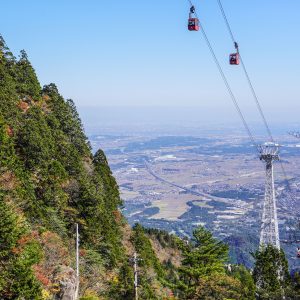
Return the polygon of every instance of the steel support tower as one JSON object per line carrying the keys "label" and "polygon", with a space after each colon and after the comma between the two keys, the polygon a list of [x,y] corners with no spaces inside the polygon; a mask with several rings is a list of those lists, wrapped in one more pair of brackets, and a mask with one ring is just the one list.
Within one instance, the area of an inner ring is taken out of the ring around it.
{"label": "steel support tower", "polygon": [[278,156],[279,148],[277,144],[271,143],[265,143],[261,148],[260,160],[265,162],[266,166],[266,173],[265,192],[263,210],[261,229],[260,240],[260,246],[262,247],[270,244],[280,249],[279,233],[278,226],[277,211],[275,195],[274,183],[273,162],[279,160],[279,154]]}

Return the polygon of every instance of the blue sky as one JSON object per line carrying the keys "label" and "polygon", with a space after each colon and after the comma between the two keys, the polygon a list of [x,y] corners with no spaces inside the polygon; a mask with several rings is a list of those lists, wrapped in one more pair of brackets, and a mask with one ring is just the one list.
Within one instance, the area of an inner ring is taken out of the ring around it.
{"label": "blue sky", "polygon": [[[232,110],[232,105],[200,32],[188,32],[186,28],[189,6],[187,1],[155,0],[148,1],[120,0],[111,1],[93,0],[11,0],[1,3],[0,31],[10,48],[17,54],[20,49],[25,49],[36,70],[42,84],[55,81],[64,97],[74,99],[78,106],[129,106],[133,105],[150,106],[192,106],[218,108]],[[285,118],[299,106],[300,79],[300,1],[296,0],[281,1],[277,0],[223,0],[223,4],[263,107],[267,110],[271,109],[279,111],[284,108]],[[252,109],[252,99],[241,68],[228,66],[228,54],[234,50],[217,5],[217,0],[194,1],[200,18],[222,64],[237,97],[245,110]]]}

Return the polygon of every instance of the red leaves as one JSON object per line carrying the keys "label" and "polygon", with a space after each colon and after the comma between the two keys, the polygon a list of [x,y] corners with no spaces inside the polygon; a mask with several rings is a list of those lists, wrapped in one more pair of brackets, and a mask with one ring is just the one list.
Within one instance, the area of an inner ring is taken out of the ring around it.
{"label": "red leaves", "polygon": [[47,287],[50,283],[50,280],[48,279],[46,273],[45,275],[45,270],[42,269],[42,266],[38,265],[35,265],[33,268],[36,278],[41,282],[43,286]]}
{"label": "red leaves", "polygon": [[79,253],[80,257],[85,257],[87,253],[88,252],[84,249],[80,249]]}
{"label": "red leaves", "polygon": [[70,258],[68,252],[68,250],[64,244],[61,238],[55,233],[48,231],[44,232],[38,237],[43,249],[44,255],[43,260],[34,268],[37,279],[46,287],[51,289],[57,284],[57,280],[53,276],[57,270],[58,266],[66,266],[70,265]]}
{"label": "red leaves", "polygon": [[39,236],[37,231],[32,231],[31,233],[27,235],[23,235],[17,242],[18,246],[22,248],[28,244],[30,242],[34,240],[37,240]]}

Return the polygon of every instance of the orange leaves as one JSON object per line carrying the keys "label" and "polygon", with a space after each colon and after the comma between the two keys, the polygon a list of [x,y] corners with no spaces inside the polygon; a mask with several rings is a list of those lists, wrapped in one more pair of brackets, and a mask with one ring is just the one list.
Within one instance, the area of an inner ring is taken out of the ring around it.
{"label": "orange leaves", "polygon": [[30,234],[24,235],[17,241],[18,248],[22,249],[28,244],[33,241],[36,241],[38,238],[38,232],[36,231],[32,231]]}
{"label": "orange leaves", "polygon": [[6,125],[6,132],[8,136],[13,137],[14,133],[14,131],[12,127],[8,125]]}
{"label": "orange leaves", "polygon": [[120,211],[118,210],[116,210],[112,212],[115,218],[116,223],[120,224],[122,219],[122,215]]}
{"label": "orange leaves", "polygon": [[40,107],[43,113],[49,113],[50,111],[50,109],[47,102],[51,99],[50,98],[48,95],[44,95],[41,99],[37,100],[36,101],[32,99],[32,97],[25,96],[23,99],[19,101],[18,105],[19,109],[26,113],[31,106],[36,106]]}
{"label": "orange leaves", "polygon": [[16,255],[21,254],[23,250],[26,246],[27,245],[33,241],[36,241],[38,237],[38,233],[35,231],[34,231],[29,234],[25,235],[24,235],[17,241],[17,245],[11,249],[12,253]]}
{"label": "orange leaves", "polygon": [[27,111],[29,108],[29,104],[26,102],[21,100],[20,102],[19,100],[18,106],[23,112],[27,112]]}
{"label": "orange leaves", "polygon": [[17,247],[13,247],[15,248],[11,248],[13,249],[11,250],[13,254],[15,254],[16,255],[21,253],[21,249]]}
{"label": "orange leaves", "polygon": [[26,235],[22,237],[17,241],[17,242],[20,247],[24,247],[31,239],[31,237],[27,235]]}
{"label": "orange leaves", "polygon": [[45,94],[43,94],[42,99],[46,102],[50,100],[51,99],[49,95]]}

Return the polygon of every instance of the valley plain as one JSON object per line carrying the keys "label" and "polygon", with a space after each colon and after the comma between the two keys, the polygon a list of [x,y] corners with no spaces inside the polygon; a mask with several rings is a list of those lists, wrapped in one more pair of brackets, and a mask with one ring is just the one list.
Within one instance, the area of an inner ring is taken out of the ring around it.
{"label": "valley plain", "polygon": [[[255,250],[258,246],[262,205],[264,194],[264,164],[260,161],[255,149],[242,135],[214,134],[208,133],[200,136],[139,134],[131,135],[94,135],[90,136],[93,148],[103,148],[107,155],[113,172],[119,185],[124,203],[123,211],[130,224],[138,222],[147,227],[153,227],[163,229],[183,237],[190,237],[194,228],[199,225],[204,225],[214,232],[216,236],[225,240],[231,247],[231,256],[233,261],[251,266],[252,260],[250,252]],[[275,163],[275,178],[280,234],[282,240],[292,240],[297,232],[297,216],[299,210],[295,202],[300,193],[299,147],[296,139],[287,135],[282,137],[281,158],[292,190],[292,194],[288,191],[285,178],[283,174],[279,163]],[[294,254],[295,244],[282,244],[288,255],[291,267],[297,267],[298,262]]]}

